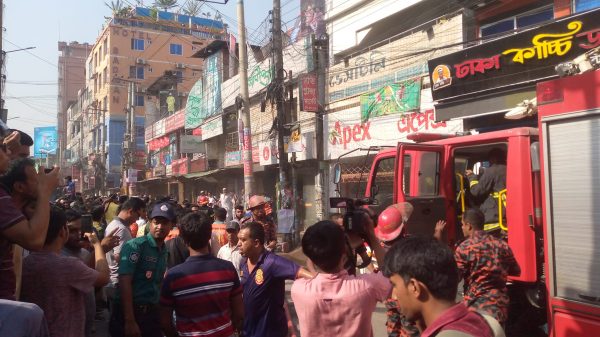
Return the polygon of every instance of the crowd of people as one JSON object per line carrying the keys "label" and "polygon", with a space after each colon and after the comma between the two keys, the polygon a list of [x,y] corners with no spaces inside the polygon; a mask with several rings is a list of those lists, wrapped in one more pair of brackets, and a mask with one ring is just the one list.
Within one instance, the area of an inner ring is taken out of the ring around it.
{"label": "crowd of people", "polygon": [[[276,253],[278,243],[276,223],[268,200],[264,196],[253,195],[244,207],[224,188],[219,199],[202,191],[195,202],[179,203],[171,198],[132,197],[113,195],[107,197],[87,196],[77,193],[73,180],[68,175],[60,185],[60,170],[39,168],[28,157],[33,142],[28,135],[15,130],[0,140],[0,148],[0,336],[88,337],[93,335],[97,318],[108,310],[108,330],[113,337],[211,336],[288,337],[289,315],[285,299],[285,281],[292,280],[291,296],[302,336],[373,336],[371,318],[378,302],[386,303],[388,336],[484,336],[503,336],[503,327],[507,320],[509,299],[506,285],[508,274],[519,274],[519,268],[506,241],[484,232],[485,215],[477,209],[467,209],[462,216],[462,229],[465,240],[453,250],[442,242],[446,221],[439,221],[431,238],[408,235],[405,226],[407,205],[392,205],[377,215],[362,209],[352,219],[364,223],[365,237],[346,230],[341,213],[309,226],[302,237],[301,249],[307,263],[301,265]],[[371,253],[379,264],[366,273],[356,273],[356,255],[364,260],[370,259]],[[459,282],[464,281],[462,298],[457,303]],[[62,190],[60,198],[53,195],[57,189]]]}

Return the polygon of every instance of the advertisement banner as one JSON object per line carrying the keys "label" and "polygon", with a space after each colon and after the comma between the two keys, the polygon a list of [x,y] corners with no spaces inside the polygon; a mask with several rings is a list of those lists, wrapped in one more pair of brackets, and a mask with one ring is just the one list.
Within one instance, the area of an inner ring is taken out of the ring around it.
{"label": "advertisement banner", "polygon": [[[435,122],[433,109],[422,112],[417,112],[403,115],[395,114],[374,119],[362,124],[358,117],[358,107],[341,112],[333,113],[329,118],[328,134],[326,142],[326,159],[332,160],[337,158],[341,155],[358,148],[367,148],[371,146],[395,146],[400,142],[411,142],[407,139],[408,135],[418,132],[437,133],[454,133],[463,131],[463,124],[461,120],[453,120],[445,122]],[[358,156],[365,155],[361,151],[356,151],[348,156]]]}
{"label": "advertisement banner", "polygon": [[202,120],[201,116],[202,96],[203,88],[202,77],[193,86],[189,93],[185,110],[185,120],[184,124],[186,129],[190,129],[195,128],[201,124]]}
{"label": "advertisement banner", "polygon": [[326,27],[324,19],[325,7],[325,0],[301,0],[301,26],[300,37],[308,36],[315,33],[315,36],[320,37],[326,33]]}
{"label": "advertisement banner", "polygon": [[162,136],[164,137],[159,137],[148,142],[148,150],[153,151],[161,149],[170,145],[170,137],[168,136]]}
{"label": "advertisement banner", "polygon": [[162,136],[166,134],[165,121],[165,119],[161,119],[161,120],[156,121],[153,127],[153,138],[156,138]]}
{"label": "advertisement banner", "polygon": [[34,158],[45,158],[49,155],[56,155],[57,145],[57,126],[49,126],[47,127],[38,127],[34,128]]}
{"label": "advertisement banner", "polygon": [[393,114],[397,114],[414,111],[418,111],[420,107],[421,77],[418,78],[388,85],[374,92],[361,95],[360,99],[361,109],[361,122],[365,123],[371,118]]}
{"label": "advertisement banner", "polygon": [[318,112],[319,110],[318,100],[317,93],[317,75],[314,73],[305,74],[300,76],[300,110],[308,112]]}
{"label": "advertisement banner", "polygon": [[202,153],[204,148],[202,144],[202,136],[186,135],[180,135],[180,153]]}
{"label": "advertisement banner", "polygon": [[206,140],[222,134],[223,132],[223,125],[222,116],[220,115],[206,122],[201,125],[201,130],[202,140]]}
{"label": "advertisement banner", "polygon": [[[284,148],[290,161],[292,157],[292,152],[296,152],[296,161],[302,161],[316,158],[316,146],[314,136],[314,131],[310,131],[299,135],[299,139],[292,144],[289,143],[289,137],[285,137],[284,141],[286,142]],[[278,143],[276,139],[270,140],[259,143],[258,152],[260,156],[260,165],[263,166],[270,165],[278,163],[278,149],[277,145]]]}
{"label": "advertisement banner", "polygon": [[[225,166],[230,166],[241,165],[242,163],[242,152],[238,150],[239,151],[229,151],[225,153]],[[259,163],[260,161],[259,147],[257,146],[252,148],[252,159],[253,163]]]}
{"label": "advertisement banner", "polygon": [[203,92],[203,101],[205,106],[200,116],[204,119],[222,112],[221,87],[221,70],[219,65],[222,57],[222,53],[218,52],[206,58],[204,66],[204,76],[205,84]]}
{"label": "advertisement banner", "polygon": [[183,110],[180,110],[174,114],[165,118],[165,132],[167,133],[171,133],[171,132],[179,129],[184,127],[185,121],[185,110],[181,109]]}

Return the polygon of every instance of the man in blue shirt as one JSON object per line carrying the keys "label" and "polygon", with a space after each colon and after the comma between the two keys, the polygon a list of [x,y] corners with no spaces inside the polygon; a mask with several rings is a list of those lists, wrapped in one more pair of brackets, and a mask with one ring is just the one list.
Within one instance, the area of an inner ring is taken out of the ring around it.
{"label": "man in blue shirt", "polygon": [[264,248],[265,234],[262,224],[255,222],[247,222],[238,235],[240,242],[240,254],[246,258],[242,263],[240,270],[243,289],[243,297],[245,317],[243,331],[244,337],[288,337],[287,321],[284,309],[285,280],[293,280],[299,277],[313,278],[314,274],[300,267],[293,262],[278,256]]}

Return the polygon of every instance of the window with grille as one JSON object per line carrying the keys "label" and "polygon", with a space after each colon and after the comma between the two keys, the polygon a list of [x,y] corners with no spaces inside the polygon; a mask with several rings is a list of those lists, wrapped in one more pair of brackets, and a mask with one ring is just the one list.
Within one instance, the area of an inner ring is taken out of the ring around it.
{"label": "window with grille", "polygon": [[232,132],[227,134],[226,139],[226,143],[225,145],[226,151],[235,151],[239,150],[239,136],[238,132]]}

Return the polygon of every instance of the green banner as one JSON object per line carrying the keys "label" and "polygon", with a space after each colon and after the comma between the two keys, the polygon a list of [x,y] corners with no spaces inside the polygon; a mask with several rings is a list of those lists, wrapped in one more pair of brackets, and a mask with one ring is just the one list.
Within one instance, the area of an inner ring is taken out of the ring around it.
{"label": "green banner", "polygon": [[421,77],[397,83],[387,85],[376,91],[366,94],[360,95],[361,113],[361,122],[364,123],[372,118],[392,114],[402,114],[406,112],[412,112],[419,109],[420,105],[421,81]]}
{"label": "green banner", "polygon": [[203,91],[202,78],[200,78],[195,84],[192,88],[189,94],[185,111],[185,129],[192,129],[197,127],[201,124],[203,120],[202,113],[202,97]]}

